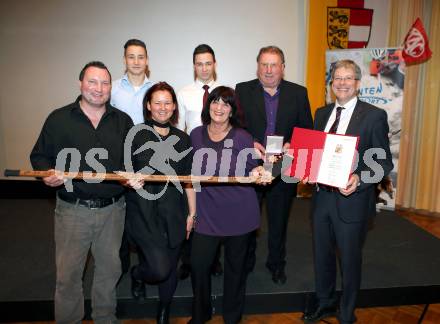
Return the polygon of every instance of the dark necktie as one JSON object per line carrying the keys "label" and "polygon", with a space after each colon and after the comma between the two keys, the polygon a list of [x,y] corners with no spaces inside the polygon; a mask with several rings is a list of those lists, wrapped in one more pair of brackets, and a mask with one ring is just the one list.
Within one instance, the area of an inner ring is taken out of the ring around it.
{"label": "dark necktie", "polygon": [[203,107],[204,107],[208,98],[209,94],[208,90],[209,88],[209,86],[207,85],[203,85],[204,92],[203,97]]}
{"label": "dark necktie", "polygon": [[329,133],[336,133],[340,121],[341,113],[344,108],[345,107],[337,107],[336,116],[335,120],[329,130]]}

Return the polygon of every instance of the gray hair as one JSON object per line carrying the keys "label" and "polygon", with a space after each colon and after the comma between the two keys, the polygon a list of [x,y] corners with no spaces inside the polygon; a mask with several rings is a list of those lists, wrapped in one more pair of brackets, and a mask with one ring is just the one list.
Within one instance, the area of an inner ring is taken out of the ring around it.
{"label": "gray hair", "polygon": [[334,75],[336,70],[340,68],[344,68],[351,69],[355,72],[355,79],[357,80],[361,80],[362,74],[360,67],[352,60],[346,59],[344,60],[340,60],[335,63],[334,64],[331,69],[331,78],[334,79]]}

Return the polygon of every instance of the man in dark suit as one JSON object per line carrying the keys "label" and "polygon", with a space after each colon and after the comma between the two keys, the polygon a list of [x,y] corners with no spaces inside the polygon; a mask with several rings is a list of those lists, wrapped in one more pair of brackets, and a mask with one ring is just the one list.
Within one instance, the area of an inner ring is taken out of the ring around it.
{"label": "man in dark suit", "polygon": [[338,256],[342,277],[342,293],[338,315],[340,323],[354,323],[356,320],[354,312],[361,279],[362,250],[366,235],[368,219],[375,214],[375,184],[381,181],[393,168],[391,153],[389,148],[387,115],[385,111],[358,99],[357,95],[360,85],[361,71],[358,65],[350,60],[337,61],[331,72],[332,80],[331,86],[337,101],[317,110],[315,117],[315,129],[322,131],[359,137],[358,149],[359,159],[354,172],[350,177],[346,188],[336,188],[317,184],[313,199],[312,213],[315,269],[315,286],[318,303],[317,307],[303,315],[304,322],[312,323],[337,314],[336,281],[336,260]]}
{"label": "man in dark suit", "polygon": [[[285,64],[284,55],[281,49],[275,46],[269,46],[260,49],[257,59],[257,79],[237,84],[236,92],[243,119],[244,126],[254,138],[254,146],[264,158],[267,135],[276,135],[283,136],[284,149],[288,150],[293,127],[312,128],[312,118],[306,89],[299,85],[283,80]],[[285,268],[286,260],[286,231],[290,209],[293,199],[296,195],[296,184],[283,182],[279,177],[271,185],[257,189],[260,201],[265,195],[268,219],[268,243],[269,253],[267,258],[266,265],[272,275],[272,280],[278,284],[284,284],[286,280]],[[251,242],[248,264],[248,271],[252,271],[255,263],[256,238]]]}

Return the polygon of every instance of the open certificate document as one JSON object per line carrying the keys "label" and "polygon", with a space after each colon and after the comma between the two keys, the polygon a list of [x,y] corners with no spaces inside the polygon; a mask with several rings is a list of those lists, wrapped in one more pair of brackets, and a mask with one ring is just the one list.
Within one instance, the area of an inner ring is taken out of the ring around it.
{"label": "open certificate document", "polygon": [[357,146],[358,139],[357,137],[333,134],[327,134],[326,137],[317,178],[318,183],[340,188],[346,188],[352,168]]}
{"label": "open certificate document", "polygon": [[345,189],[352,170],[353,164],[355,160],[358,141],[358,137],[325,133],[325,132],[300,128],[295,127],[292,134],[290,151],[293,156],[293,161],[291,167],[287,168],[285,174],[301,180],[307,177],[310,182],[316,182],[327,185]]}

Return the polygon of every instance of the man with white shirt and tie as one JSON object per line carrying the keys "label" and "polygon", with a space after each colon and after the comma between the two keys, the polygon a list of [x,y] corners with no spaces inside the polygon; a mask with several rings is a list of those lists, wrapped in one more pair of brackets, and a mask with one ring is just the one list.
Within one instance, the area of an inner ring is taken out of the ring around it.
{"label": "man with white shirt and tie", "polygon": [[[375,185],[392,170],[393,166],[388,137],[389,130],[386,111],[360,100],[357,96],[360,87],[361,70],[357,64],[351,60],[341,60],[336,62],[331,72],[331,88],[336,97],[336,102],[316,110],[314,125],[314,129],[326,132],[359,137],[358,150],[359,160],[345,188],[336,188],[319,184],[313,197],[312,216],[316,295],[318,303],[316,308],[306,311],[302,318],[305,323],[315,323],[325,318],[337,315],[340,323],[348,324],[357,321],[354,312],[361,281],[362,251],[367,231],[368,220],[375,215]],[[338,259],[342,278],[342,294],[338,305],[336,291],[337,258]]]}
{"label": "man with white shirt and tie", "polygon": [[[202,125],[201,114],[204,105],[211,91],[218,86],[216,71],[216,60],[214,51],[208,44],[200,44],[193,50],[193,56],[194,82],[182,88],[177,95],[179,115],[178,128],[184,131],[189,135],[194,128]],[[179,277],[182,281],[190,275],[190,240],[186,241],[182,249],[182,255],[181,259],[182,263],[179,269]],[[214,276],[218,276],[222,274],[222,267],[219,260],[220,252],[219,248],[211,272]]]}
{"label": "man with white shirt and tie", "polygon": [[216,81],[217,77],[216,72],[216,63],[215,54],[212,48],[206,44],[199,44],[194,50],[193,55],[194,77],[194,82],[182,88],[177,94],[179,114],[178,128],[185,131],[189,134],[196,127],[202,125],[201,116],[203,105],[211,91],[219,85]]}

